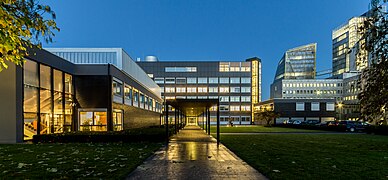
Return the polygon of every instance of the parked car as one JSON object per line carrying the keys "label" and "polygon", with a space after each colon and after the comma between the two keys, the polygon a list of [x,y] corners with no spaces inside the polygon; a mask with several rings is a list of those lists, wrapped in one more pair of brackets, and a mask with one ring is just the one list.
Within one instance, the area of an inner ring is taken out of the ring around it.
{"label": "parked car", "polygon": [[327,121],[326,125],[329,126],[338,126],[339,122],[337,121]]}
{"label": "parked car", "polygon": [[294,120],[286,120],[282,123],[285,124],[293,124]]}
{"label": "parked car", "polygon": [[294,120],[292,124],[297,125],[299,125],[303,122],[300,120]]}
{"label": "parked car", "polygon": [[315,126],[316,125],[320,125],[320,124],[319,120],[307,120],[305,121],[304,121],[300,124],[306,125]]}
{"label": "parked car", "polygon": [[344,120],[339,122],[338,127],[343,130],[352,132],[361,131],[365,130],[365,129],[367,125],[364,123],[355,121],[345,120]]}

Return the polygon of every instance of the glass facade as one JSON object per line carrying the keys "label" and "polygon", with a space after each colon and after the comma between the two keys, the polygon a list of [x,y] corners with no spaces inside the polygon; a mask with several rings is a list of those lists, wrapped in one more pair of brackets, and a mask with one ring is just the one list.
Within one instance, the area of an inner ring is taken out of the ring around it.
{"label": "glass facade", "polygon": [[23,102],[24,112],[24,139],[27,140],[32,139],[32,135],[41,134],[67,132],[71,130],[73,114],[73,95],[72,76],[63,72],[27,59],[24,68],[24,98]]}
{"label": "glass facade", "polygon": [[278,64],[274,80],[283,79],[314,79],[316,72],[315,65],[316,67],[316,43],[303,46],[297,47],[293,49],[287,50]]}

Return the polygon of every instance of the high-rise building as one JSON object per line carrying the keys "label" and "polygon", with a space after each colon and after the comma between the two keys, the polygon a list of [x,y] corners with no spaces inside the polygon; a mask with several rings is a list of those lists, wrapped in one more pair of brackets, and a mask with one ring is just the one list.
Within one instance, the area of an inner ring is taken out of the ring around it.
{"label": "high-rise building", "polygon": [[286,51],[280,61],[279,61],[274,80],[275,81],[282,79],[314,79],[316,74],[316,48],[317,44],[315,43],[306,45],[300,46]]}
{"label": "high-rise building", "polygon": [[354,17],[350,19],[346,22],[332,31],[332,65],[332,71],[333,77],[337,78],[341,78],[343,73],[353,71],[360,71],[368,66],[368,53],[359,46],[362,44],[362,29],[363,23],[367,18],[367,12],[359,17]]}
{"label": "high-rise building", "polygon": [[[145,61],[141,61],[137,64],[162,88],[162,96],[166,99],[220,99],[220,120],[223,125],[232,122],[235,124],[250,124],[254,122],[252,110],[255,104],[261,101],[261,60],[258,58],[251,58],[243,62],[193,61],[158,61],[157,58],[151,58],[147,57]],[[212,124],[216,123],[216,113],[213,107],[210,118]]]}

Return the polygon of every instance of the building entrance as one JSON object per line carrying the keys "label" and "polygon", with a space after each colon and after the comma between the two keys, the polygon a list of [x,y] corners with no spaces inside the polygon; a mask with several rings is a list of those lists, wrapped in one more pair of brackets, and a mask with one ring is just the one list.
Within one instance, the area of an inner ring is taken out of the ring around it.
{"label": "building entrance", "polygon": [[187,120],[187,125],[198,125],[197,121],[197,117],[188,117]]}

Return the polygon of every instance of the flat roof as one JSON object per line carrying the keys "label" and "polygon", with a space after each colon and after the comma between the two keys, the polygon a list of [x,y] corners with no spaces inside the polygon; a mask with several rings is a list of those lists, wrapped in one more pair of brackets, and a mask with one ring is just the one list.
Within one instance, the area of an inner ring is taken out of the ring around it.
{"label": "flat roof", "polygon": [[205,112],[207,108],[211,108],[213,106],[217,106],[219,103],[219,99],[167,99],[166,102],[166,104],[170,105],[175,108],[181,111],[187,116],[198,116]]}

